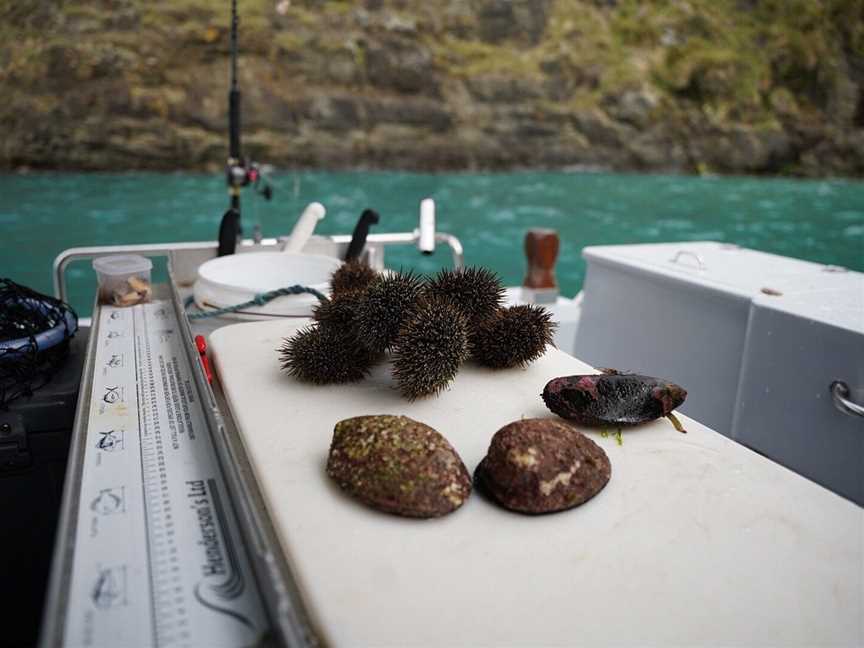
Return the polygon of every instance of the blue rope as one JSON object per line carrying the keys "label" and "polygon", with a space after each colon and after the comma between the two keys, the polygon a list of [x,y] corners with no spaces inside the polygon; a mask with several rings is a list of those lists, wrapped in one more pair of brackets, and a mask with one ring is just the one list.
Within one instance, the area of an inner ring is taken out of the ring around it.
{"label": "blue rope", "polygon": [[[262,306],[280,296],[306,294],[311,294],[317,297],[321,301],[326,301],[327,297],[319,291],[313,288],[299,285],[286,287],[258,294],[251,300],[235,305],[222,308],[198,312],[199,313],[188,313],[187,316],[191,320],[215,317],[243,310],[250,307],[257,306]],[[190,296],[186,301],[185,305],[187,309],[194,301],[194,298]]]}

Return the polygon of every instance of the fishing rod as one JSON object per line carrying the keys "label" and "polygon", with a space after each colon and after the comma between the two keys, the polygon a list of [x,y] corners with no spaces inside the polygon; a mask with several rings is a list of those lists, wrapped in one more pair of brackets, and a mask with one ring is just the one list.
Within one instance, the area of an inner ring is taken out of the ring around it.
{"label": "fishing rod", "polygon": [[258,164],[242,157],[241,150],[241,95],[237,73],[238,55],[238,31],[239,19],[237,9],[237,0],[231,0],[230,65],[229,116],[229,155],[226,167],[226,179],[230,200],[229,207],[223,216],[220,225],[218,239],[218,256],[233,254],[236,250],[237,240],[242,235],[240,189],[251,184],[255,190],[267,200],[272,198],[272,187],[263,175]]}

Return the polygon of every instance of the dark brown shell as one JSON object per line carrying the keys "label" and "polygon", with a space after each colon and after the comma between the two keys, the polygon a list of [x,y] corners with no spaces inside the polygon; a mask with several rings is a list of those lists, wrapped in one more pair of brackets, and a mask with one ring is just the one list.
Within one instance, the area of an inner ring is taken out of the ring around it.
{"label": "dark brown shell", "polygon": [[505,425],[493,437],[487,454],[475,471],[475,482],[480,489],[506,508],[523,513],[538,514],[565,510],[582,504],[593,497],[605,487],[611,477],[611,465],[605,452],[591,440],[565,423],[551,419],[525,419]]}
{"label": "dark brown shell", "polygon": [[459,508],[469,497],[471,490],[471,479],[466,467],[454,449],[442,435],[429,426],[404,416],[375,415],[350,418],[336,424],[327,464],[327,474],[347,493],[366,504],[381,511],[407,517],[426,518],[442,516]]}

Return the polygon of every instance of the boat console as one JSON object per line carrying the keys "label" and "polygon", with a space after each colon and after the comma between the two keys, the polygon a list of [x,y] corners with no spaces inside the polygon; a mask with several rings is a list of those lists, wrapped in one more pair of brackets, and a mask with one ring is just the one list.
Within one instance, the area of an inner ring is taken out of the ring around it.
{"label": "boat console", "polygon": [[[598,353],[595,330],[603,316],[619,347],[653,345],[652,322],[714,326],[694,320],[675,299],[686,292],[686,273],[653,280],[669,299],[653,301],[624,270],[616,270],[633,290],[615,286],[608,297],[636,309],[629,317],[643,328],[624,334],[611,307],[598,309],[597,272],[591,267],[577,335],[577,358],[553,348],[528,368],[493,372],[468,364],[440,397],[410,402],[400,398],[384,364],[362,383],[324,387],[301,384],[280,371],[276,350],[281,340],[309,321],[301,317],[242,322],[224,318],[191,319],[186,310],[198,266],[216,254],[215,243],[135,248],[140,253],[169,255],[170,281],[156,289],[152,303],[125,308],[97,305],[94,310],[43,627],[41,646],[116,645],[480,645],[856,645],[864,638],[864,508],[749,448],[746,440],[683,416],[684,436],[663,419],[613,435],[610,430],[579,428],[608,452],[613,476],[603,493],[575,511],[532,517],[501,510],[477,493],[460,510],[443,519],[421,521],[388,516],[357,505],[331,483],[323,470],[335,422],[362,414],[403,414],[430,424],[449,438],[471,469],[482,457],[494,432],[511,420],[550,416],[538,394],[554,376],[589,373],[610,355]],[[794,307],[744,317],[744,332],[734,318],[748,307],[744,294],[731,288],[728,312],[718,289],[703,298],[708,312],[735,329],[726,337],[746,349],[749,330],[773,330],[778,316],[795,317]],[[368,236],[369,258],[382,267],[385,243],[418,243],[418,233]],[[730,376],[756,383],[764,361],[728,358]],[[118,251],[93,248],[70,251],[58,258],[57,293],[65,292],[63,271],[70,261]],[[303,251],[339,253],[350,241],[345,237],[312,237]],[[459,241],[439,233],[433,238],[450,246],[456,263],[462,262]],[[681,380],[697,404],[704,398],[702,382]],[[641,369],[637,361],[614,357],[620,369]],[[705,370],[707,361],[695,351],[689,358]],[[279,240],[264,240],[260,248],[279,249]],[[734,395],[718,397],[727,408],[735,404]],[[729,413],[708,422],[732,424]],[[239,250],[257,249],[249,240]]]}

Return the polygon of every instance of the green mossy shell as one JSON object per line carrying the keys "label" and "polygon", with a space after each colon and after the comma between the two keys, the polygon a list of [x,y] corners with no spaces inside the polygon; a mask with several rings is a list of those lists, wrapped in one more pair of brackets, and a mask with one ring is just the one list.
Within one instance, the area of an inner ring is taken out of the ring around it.
{"label": "green mossy shell", "polygon": [[340,421],[336,424],[327,463],[327,474],[349,495],[374,508],[384,512],[407,517],[428,518],[442,516],[459,508],[469,497],[471,490],[471,479],[466,467],[454,449],[442,435],[429,426],[404,416],[374,415],[356,417]]}

